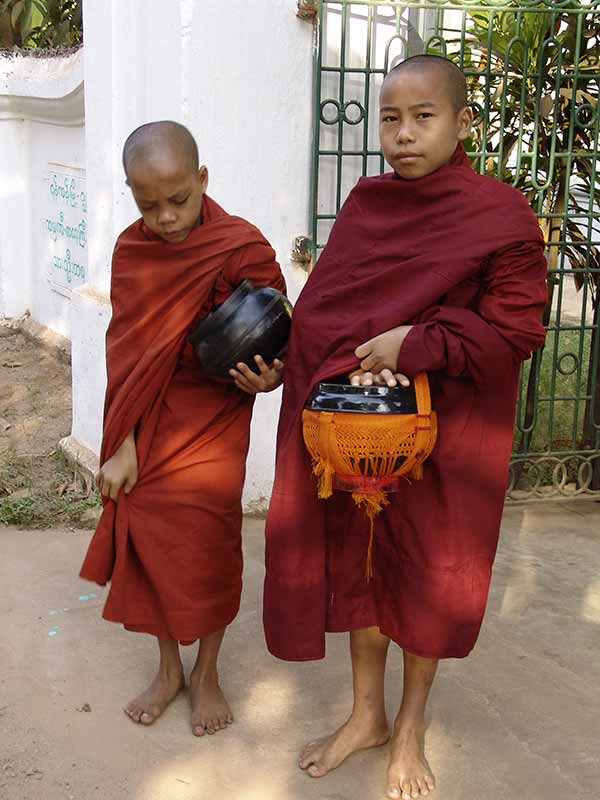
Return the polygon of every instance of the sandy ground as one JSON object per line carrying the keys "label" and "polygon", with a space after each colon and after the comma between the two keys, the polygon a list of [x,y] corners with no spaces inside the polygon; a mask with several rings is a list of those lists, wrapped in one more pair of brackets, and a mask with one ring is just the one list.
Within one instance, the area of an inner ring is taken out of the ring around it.
{"label": "sandy ground", "polygon": [[0,320],[0,522],[31,527],[92,527],[99,513],[99,500],[88,475],[67,463],[58,450],[57,443],[71,431],[71,372],[68,354],[24,334],[20,327],[24,320]]}
{"label": "sandy ground", "polygon": [[[154,676],[155,652],[150,637],[130,634],[100,619],[105,591],[75,577],[90,534],[82,531],[23,531],[0,527],[0,609],[4,626],[0,640],[0,800],[271,800],[382,800],[388,748],[355,755],[332,775],[318,781],[308,778],[294,766],[300,746],[343,720],[351,701],[346,635],[330,635],[326,661],[304,664],[279,663],[265,651],[260,616],[263,547],[262,522],[248,519],[245,528],[246,567],[243,607],[224,644],[221,679],[238,719],[232,729],[197,740],[190,733],[188,697],[183,693],[151,729],[134,725],[120,709]],[[487,615],[479,645],[468,660],[444,662],[432,695],[427,752],[438,779],[439,800],[489,800],[499,798],[596,800],[600,795],[600,658],[600,504],[588,501],[513,507],[507,511]],[[390,716],[401,698],[401,654],[395,647],[390,654],[387,694]],[[191,667],[193,648],[185,649],[185,662]]]}

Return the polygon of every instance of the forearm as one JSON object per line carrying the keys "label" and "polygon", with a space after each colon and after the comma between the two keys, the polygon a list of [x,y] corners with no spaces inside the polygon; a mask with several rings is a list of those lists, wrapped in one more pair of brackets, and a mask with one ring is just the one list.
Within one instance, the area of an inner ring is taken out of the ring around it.
{"label": "forearm", "polygon": [[518,330],[502,328],[488,322],[473,311],[458,308],[440,307],[429,319],[414,326],[403,343],[398,360],[398,371],[412,376],[422,371],[443,371],[451,377],[470,376],[476,383],[485,384],[495,381],[504,374],[513,372],[522,360],[528,358],[532,351],[541,346],[544,340],[543,328],[532,313],[530,324]]}
{"label": "forearm", "polygon": [[[399,354],[397,366],[398,371],[411,376],[423,372],[444,371],[451,377],[469,376],[478,382],[485,382],[502,370],[511,369],[518,362],[513,351],[502,338],[488,325],[474,314],[463,309],[449,309],[443,311],[434,319],[414,325],[404,341]],[[464,314],[471,316],[465,319]]]}
{"label": "forearm", "polygon": [[495,254],[486,267],[481,279],[481,287],[476,307],[472,309],[449,305],[439,305],[425,311],[404,341],[398,360],[398,371],[414,374],[420,371],[444,371],[452,377],[467,375],[477,382],[483,384],[498,381],[505,370],[512,371],[534,351],[543,345],[545,333],[542,323],[543,310],[547,301],[546,266],[541,242],[525,242],[516,244]]}

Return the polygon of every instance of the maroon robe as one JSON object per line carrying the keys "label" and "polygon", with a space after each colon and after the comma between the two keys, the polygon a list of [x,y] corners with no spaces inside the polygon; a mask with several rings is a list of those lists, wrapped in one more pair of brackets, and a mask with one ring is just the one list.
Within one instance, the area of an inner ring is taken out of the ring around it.
{"label": "maroon robe", "polygon": [[[319,659],[325,655],[325,631],[343,631],[376,626],[407,651],[427,658],[464,657],[473,649],[482,622],[497,544],[511,448],[520,363],[545,341],[541,315],[547,296],[544,244],[536,218],[521,193],[493,179],[475,174],[460,145],[450,163],[422,179],[404,180],[394,173],[359,180],[340,212],[327,245],[296,305],[286,366],[274,489],[267,523],[264,622],[268,647],[275,656],[291,660]],[[397,370],[410,376],[427,370],[439,423],[439,439],[420,481],[404,482],[376,521],[372,581],[364,579],[370,525],[346,493],[336,492],[331,500],[320,501],[302,436],[301,411],[316,382],[358,368],[355,347],[381,333],[407,323],[414,325],[400,351]]]}

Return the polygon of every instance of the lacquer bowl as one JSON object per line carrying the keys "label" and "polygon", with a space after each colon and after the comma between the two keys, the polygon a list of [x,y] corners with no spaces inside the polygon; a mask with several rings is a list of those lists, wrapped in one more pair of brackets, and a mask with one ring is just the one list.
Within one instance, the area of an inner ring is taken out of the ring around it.
{"label": "lacquer bowl", "polygon": [[271,287],[256,288],[246,279],[223,304],[201,321],[189,339],[206,373],[217,377],[228,377],[230,369],[241,361],[256,373],[260,372],[253,357],[260,354],[268,365],[283,354],[289,338],[291,323],[292,305],[282,293]]}

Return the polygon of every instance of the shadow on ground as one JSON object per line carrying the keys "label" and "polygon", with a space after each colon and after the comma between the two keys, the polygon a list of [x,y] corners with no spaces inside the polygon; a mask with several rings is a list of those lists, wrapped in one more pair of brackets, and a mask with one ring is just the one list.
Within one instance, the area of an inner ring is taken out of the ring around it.
{"label": "shadow on ground", "polygon": [[[354,756],[333,775],[318,781],[306,777],[294,766],[300,746],[343,720],[352,702],[346,636],[329,636],[327,660],[318,663],[288,664],[276,661],[265,651],[260,615],[263,564],[262,522],[248,519],[245,528],[246,562],[243,607],[223,647],[222,681],[238,719],[231,730],[198,740],[190,734],[188,698],[182,694],[153,728],[133,725],[120,710],[153,676],[155,653],[150,637],[129,634],[99,618],[105,592],[75,577],[90,535],[84,532],[29,532],[1,528],[0,605],[5,627],[0,641],[2,750],[0,754],[0,800],[301,800],[380,800],[384,795],[387,748]],[[480,800],[505,796],[530,800],[596,800],[600,794],[598,737],[600,662],[597,656],[600,630],[600,504],[587,501],[508,508],[484,629],[477,648],[468,660],[444,662],[432,697],[428,747],[442,800]],[[396,648],[390,655],[387,692],[390,715],[400,700],[402,657]],[[189,647],[184,658],[190,667],[194,656]]]}

